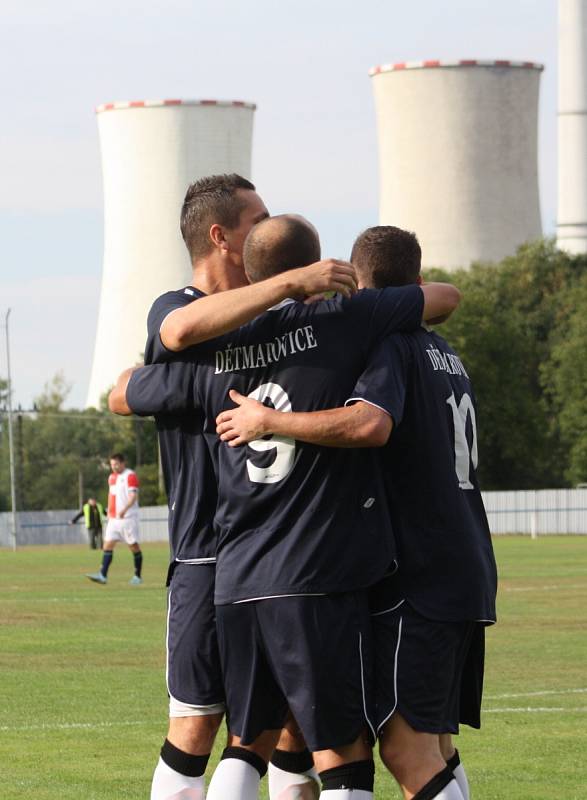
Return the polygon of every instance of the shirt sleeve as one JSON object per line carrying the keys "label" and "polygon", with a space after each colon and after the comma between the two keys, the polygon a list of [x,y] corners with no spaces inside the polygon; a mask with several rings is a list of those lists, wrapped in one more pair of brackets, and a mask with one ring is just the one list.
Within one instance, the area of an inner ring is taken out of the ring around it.
{"label": "shirt sleeve", "polygon": [[128,474],[127,481],[127,485],[130,490],[135,490],[139,488],[139,482],[137,474],[134,471]]}
{"label": "shirt sleeve", "polygon": [[421,325],[424,306],[424,295],[420,286],[414,284],[403,287],[390,287],[378,291],[371,319],[370,340],[371,346],[377,344],[384,338],[395,332],[409,332],[418,329]]}
{"label": "shirt sleeve", "polygon": [[155,300],[149,312],[147,319],[147,341],[145,347],[145,364],[149,364],[167,361],[178,354],[168,349],[161,340],[160,332],[163,323],[170,313],[191,303],[203,295],[194,293],[193,290],[184,289],[183,291],[175,291],[166,293]]}
{"label": "shirt sleeve", "polygon": [[132,373],[126,391],[126,399],[129,406],[134,413],[140,416],[148,416],[156,414],[174,413],[199,408],[199,402],[195,391],[194,370],[194,364],[182,362],[173,362],[162,364],[154,364],[139,368]]}
{"label": "shirt sleeve", "polygon": [[407,389],[409,358],[409,352],[404,337],[400,335],[394,335],[386,339],[374,350],[369,359],[366,367],[356,383],[352,395],[344,405],[348,405],[361,400],[380,408],[389,414],[393,418],[394,427],[398,426],[403,418]]}

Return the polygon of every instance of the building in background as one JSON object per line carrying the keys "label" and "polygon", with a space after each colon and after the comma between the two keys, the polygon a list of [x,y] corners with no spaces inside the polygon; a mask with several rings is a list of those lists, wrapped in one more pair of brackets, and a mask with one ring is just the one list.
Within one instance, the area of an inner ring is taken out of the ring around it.
{"label": "building in background", "polygon": [[379,150],[380,198],[380,223],[396,225],[416,232],[422,246],[424,265],[452,269],[469,266],[474,261],[496,261],[515,252],[518,246],[542,236],[538,181],[538,106],[541,65],[527,62],[466,60],[450,62],[428,61],[382,65],[371,70],[376,108]]}
{"label": "building in background", "polygon": [[237,101],[157,100],[106,104],[97,108],[103,175],[104,201],[104,259],[98,323],[87,405],[97,406],[102,395],[115,381],[123,369],[139,361],[146,339],[146,317],[153,300],[163,292],[190,283],[192,267],[179,228],[180,211],[188,184],[205,175],[235,172],[250,178],[254,105]]}
{"label": "building in background", "polygon": [[557,243],[560,248],[575,254],[587,252],[587,0],[559,0],[559,58],[558,167],[558,200]]}

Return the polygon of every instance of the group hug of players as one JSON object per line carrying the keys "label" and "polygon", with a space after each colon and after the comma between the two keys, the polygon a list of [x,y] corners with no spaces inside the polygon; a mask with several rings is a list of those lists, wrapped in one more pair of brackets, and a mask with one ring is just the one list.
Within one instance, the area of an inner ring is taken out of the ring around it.
{"label": "group hug of players", "polygon": [[[124,371],[109,399],[113,412],[155,416],[169,501],[170,564],[167,635],[167,684],[170,701],[169,728],[152,781],[150,800],[254,800],[268,769],[270,800],[367,800],[374,796],[373,744],[408,800],[468,800],[467,778],[451,739],[463,723],[479,728],[484,659],[484,628],[495,621],[496,568],[477,478],[476,402],[465,366],[447,343],[424,323],[439,323],[459,305],[459,291],[447,284],[422,284],[420,247],[414,234],[386,225],[368,229],[356,239],[350,262],[321,260],[318,233],[305,219],[294,215],[271,217],[251,183],[235,174],[204,178],[189,187],[181,213],[181,229],[193,266],[192,285],[157,298],[149,314],[145,366]],[[229,740],[205,794],[204,773],[224,713]]]}

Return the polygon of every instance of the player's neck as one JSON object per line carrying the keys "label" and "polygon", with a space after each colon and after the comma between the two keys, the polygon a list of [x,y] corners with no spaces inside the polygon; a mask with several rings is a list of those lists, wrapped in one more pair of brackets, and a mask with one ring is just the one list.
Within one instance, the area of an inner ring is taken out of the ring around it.
{"label": "player's neck", "polygon": [[194,263],[192,275],[192,285],[206,294],[211,294],[249,285],[242,266],[238,266],[227,259],[222,259],[214,254],[209,257],[200,260]]}

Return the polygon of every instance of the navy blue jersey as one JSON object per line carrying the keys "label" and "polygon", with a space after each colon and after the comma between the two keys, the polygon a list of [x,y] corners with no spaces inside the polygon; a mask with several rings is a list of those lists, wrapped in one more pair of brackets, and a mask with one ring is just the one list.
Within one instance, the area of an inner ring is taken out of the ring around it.
{"label": "navy blue jersey", "polygon": [[[173,414],[156,414],[155,419],[159,435],[162,465],[169,505],[169,532],[171,559],[181,561],[214,562],[216,553],[216,537],[213,526],[217,495],[216,480],[210,455],[203,436],[203,413],[179,411]],[[185,351],[180,354],[168,350],[161,341],[160,330],[162,323],[170,312],[206,295],[192,286],[166,293],[155,301],[149,313],[147,322],[148,336],[145,351],[145,364],[161,363],[185,357]]]}
{"label": "navy blue jersey", "polygon": [[374,451],[321,448],[274,435],[235,449],[220,441],[215,433],[215,416],[232,405],[227,392],[232,388],[284,411],[309,411],[341,404],[351,391],[375,345],[395,329],[416,329],[421,319],[424,298],[418,286],[399,289],[366,290],[349,300],[341,297],[310,305],[289,301],[230,334],[198,346],[196,359],[190,366],[171,363],[134,372],[127,390],[127,402],[136,413],[176,413],[190,407],[205,414],[204,430],[215,462],[218,476],[216,602],[221,604],[274,595],[347,591],[372,585],[385,573],[395,554],[383,489]]}
{"label": "navy blue jersey", "polygon": [[497,574],[489,529],[476,474],[477,459],[476,404],[470,379],[460,359],[443,338],[421,327],[417,332],[408,335],[398,334],[390,337],[377,349],[352,394],[352,399],[363,399],[386,410],[393,417],[394,426],[389,443],[382,453],[399,561],[398,579],[401,593],[420,614],[435,620],[456,621],[475,620],[494,621]]}

